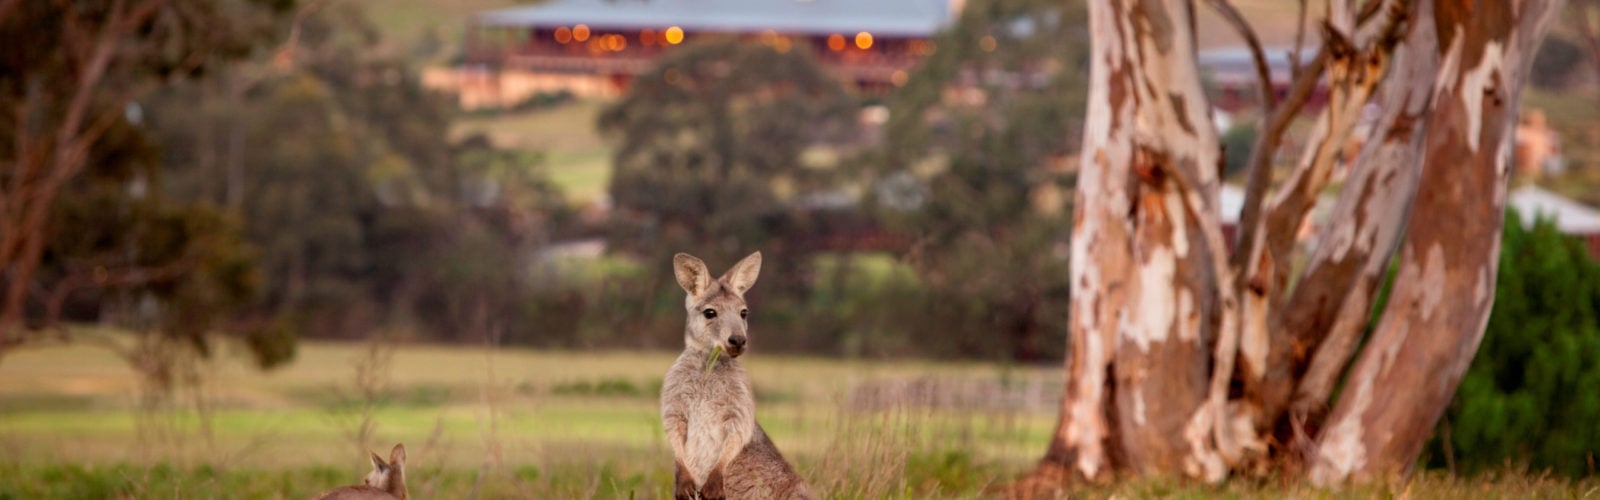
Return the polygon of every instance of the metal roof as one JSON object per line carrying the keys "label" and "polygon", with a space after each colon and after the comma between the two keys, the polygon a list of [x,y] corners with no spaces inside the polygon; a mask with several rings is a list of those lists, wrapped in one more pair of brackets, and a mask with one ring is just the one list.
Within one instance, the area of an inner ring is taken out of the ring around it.
{"label": "metal roof", "polygon": [[487,11],[477,14],[476,22],[486,26],[570,26],[581,24],[604,29],[662,29],[675,25],[687,31],[716,32],[751,32],[767,30],[791,34],[851,34],[862,31],[884,36],[930,36],[953,19],[947,0],[552,0],[544,4]]}
{"label": "metal roof", "polygon": [[1530,185],[1510,190],[1507,203],[1516,208],[1525,225],[1531,225],[1538,216],[1552,218],[1559,231],[1568,234],[1600,234],[1600,211],[1554,193],[1534,186]]}

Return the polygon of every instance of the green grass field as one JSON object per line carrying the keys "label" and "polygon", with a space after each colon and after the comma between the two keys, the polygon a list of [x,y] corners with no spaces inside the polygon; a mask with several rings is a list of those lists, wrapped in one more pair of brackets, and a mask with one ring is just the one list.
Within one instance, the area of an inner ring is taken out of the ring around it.
{"label": "green grass field", "polygon": [[468,116],[458,120],[454,133],[458,136],[479,133],[486,134],[496,146],[542,154],[544,158],[542,167],[553,183],[560,188],[570,203],[581,206],[597,201],[609,186],[611,170],[611,149],[596,130],[596,119],[608,102],[596,99],[580,99],[546,108],[493,115]]}
{"label": "green grass field", "polygon": [[[132,496],[167,496],[161,491],[191,491],[207,497],[244,481],[253,495],[298,497],[359,478],[365,469],[364,450],[405,441],[411,457],[411,486],[424,497],[457,497],[475,487],[510,495],[553,493],[564,497],[626,492],[649,499],[670,483],[670,454],[661,435],[656,399],[662,373],[673,362],[674,353],[562,352],[407,345],[373,355],[366,344],[309,343],[303,344],[296,362],[275,372],[257,373],[233,353],[222,352],[201,370],[207,382],[172,396],[179,403],[157,411],[141,410],[141,385],[124,362],[103,348],[78,345],[20,351],[0,363],[0,497],[77,496],[68,484],[88,477]],[[1048,408],[960,407],[961,401],[924,405],[901,405],[896,394],[940,387],[1008,387],[1033,391],[1046,400],[1059,391],[1059,370],[977,364],[901,362],[884,364],[756,355],[746,359],[758,388],[761,423],[813,481],[863,493],[969,493],[1026,466],[1043,447],[1054,420]],[[896,470],[865,490],[859,474],[889,466]],[[368,379],[375,398],[364,398],[357,366],[379,366]],[[357,438],[368,401],[375,426],[366,442]]]}
{"label": "green grass field", "polygon": [[[292,366],[260,374],[226,349],[200,370],[206,382],[180,391],[156,410],[140,404],[141,385],[124,361],[102,348],[78,345],[21,350],[0,361],[0,498],[307,498],[318,490],[357,481],[366,470],[365,451],[404,442],[409,449],[408,483],[417,498],[619,498],[658,498],[669,489],[671,457],[660,431],[656,401],[660,378],[675,354],[628,352],[560,352],[411,345],[373,350],[368,344],[307,342]],[[1061,378],[1058,368],[962,363],[848,361],[763,355],[758,350],[745,360],[757,385],[760,421],[813,485],[832,498],[885,498],[971,497],[1028,469],[1048,440]],[[1261,481],[1238,481],[1219,487],[1146,479],[1084,490],[1085,495],[1150,497],[1387,496],[1398,494],[1445,498],[1485,493],[1497,497],[1595,497],[1600,485],[1518,475],[1466,481],[1428,473],[1409,483],[1353,491],[1325,492]],[[367,415],[374,426],[363,441],[360,430]]]}

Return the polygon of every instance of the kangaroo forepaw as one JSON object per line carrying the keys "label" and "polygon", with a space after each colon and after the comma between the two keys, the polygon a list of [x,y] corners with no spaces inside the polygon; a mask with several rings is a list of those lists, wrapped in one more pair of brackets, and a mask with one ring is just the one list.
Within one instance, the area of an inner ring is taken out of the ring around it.
{"label": "kangaroo forepaw", "polygon": [[711,470],[704,484],[701,489],[701,497],[705,500],[725,500],[726,496],[724,492],[722,468],[720,466]]}
{"label": "kangaroo forepaw", "polygon": [[696,486],[692,477],[684,465],[680,461],[676,466],[673,496],[675,500],[693,500],[697,498]]}

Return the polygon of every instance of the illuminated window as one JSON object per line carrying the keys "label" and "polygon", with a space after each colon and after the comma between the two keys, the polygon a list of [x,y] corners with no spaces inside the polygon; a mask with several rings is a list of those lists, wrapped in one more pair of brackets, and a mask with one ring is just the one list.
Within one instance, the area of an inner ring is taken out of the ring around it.
{"label": "illuminated window", "polygon": [[866,32],[859,32],[855,38],[855,45],[859,48],[865,50],[871,48],[873,43],[873,38],[871,34]]}
{"label": "illuminated window", "polygon": [[566,44],[572,41],[573,36],[571,30],[568,28],[563,26],[556,29],[554,33],[554,37],[557,42],[562,44]]}
{"label": "illuminated window", "polygon": [[684,38],[684,33],[682,29],[676,26],[667,28],[664,33],[664,38],[668,44],[676,45],[682,42]]}
{"label": "illuminated window", "polygon": [[572,28],[572,36],[574,40],[581,42],[588,40],[590,36],[590,29],[586,25],[580,24]]}
{"label": "illuminated window", "polygon": [[828,47],[834,51],[842,51],[845,47],[845,40],[843,36],[839,34],[834,34],[829,36],[828,41]]}

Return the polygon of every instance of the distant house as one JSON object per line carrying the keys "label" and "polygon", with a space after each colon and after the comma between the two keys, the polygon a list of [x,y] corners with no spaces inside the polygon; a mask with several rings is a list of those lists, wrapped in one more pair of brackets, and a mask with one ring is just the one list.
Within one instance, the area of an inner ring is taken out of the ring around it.
{"label": "distant house", "polygon": [[[466,64],[481,71],[480,79],[494,78],[492,91],[523,94],[559,89],[589,94],[614,95],[624,91],[634,76],[649,69],[656,58],[694,39],[713,36],[736,36],[758,41],[781,51],[807,46],[823,65],[856,86],[869,91],[883,91],[905,83],[909,71],[934,49],[932,36],[954,19],[965,0],[553,0],[541,4],[482,12],[472,17],[467,31]],[[523,79],[512,82],[500,81],[501,73],[517,74]]]}
{"label": "distant house", "polygon": [[[1215,108],[1231,113],[1259,107],[1259,78],[1250,50],[1243,45],[1200,50],[1197,57],[1203,76],[1213,92],[1210,97]],[[1293,83],[1291,66],[1288,54],[1293,50],[1293,46],[1263,46],[1263,54],[1268,66],[1273,93],[1280,99],[1286,97]],[[1325,85],[1319,82],[1307,102],[1306,109],[1314,111],[1322,106],[1326,99]],[[1302,65],[1315,55],[1314,47],[1301,50]]]}
{"label": "distant house", "polygon": [[1527,185],[1522,187],[1512,189],[1508,194],[1507,204],[1516,209],[1524,225],[1531,226],[1538,217],[1544,217],[1552,219],[1558,230],[1565,234],[1583,239],[1589,248],[1591,256],[1600,259],[1600,211],[1594,208],[1532,185]]}
{"label": "distant house", "polygon": [[[1538,217],[1551,218],[1562,233],[1583,239],[1593,257],[1600,260],[1600,210],[1531,185],[1511,189],[1508,193],[1507,206],[1516,209],[1524,225],[1531,226]],[[1219,192],[1219,210],[1225,238],[1232,243],[1236,234],[1245,199],[1243,189],[1224,183]],[[1326,217],[1319,214],[1325,214],[1335,201],[1331,195],[1326,195],[1318,201],[1319,209],[1313,211],[1313,225],[1322,222]]]}

